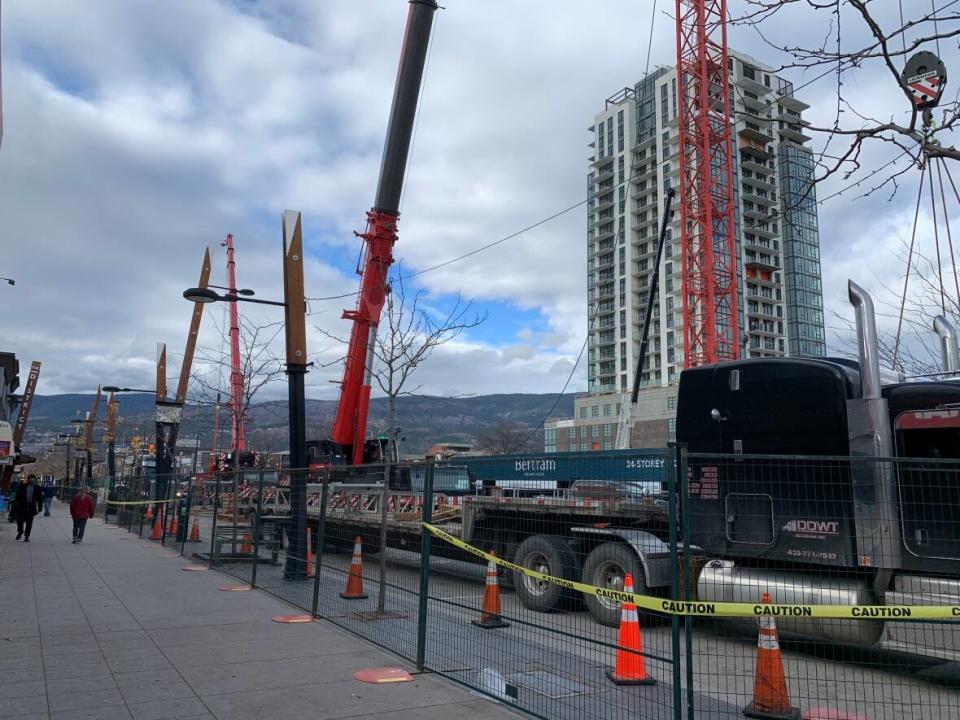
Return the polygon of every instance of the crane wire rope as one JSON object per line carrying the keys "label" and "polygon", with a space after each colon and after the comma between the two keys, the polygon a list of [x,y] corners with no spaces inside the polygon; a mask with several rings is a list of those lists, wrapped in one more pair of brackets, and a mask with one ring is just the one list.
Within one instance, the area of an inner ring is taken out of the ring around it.
{"label": "crane wire rope", "polygon": [[[956,311],[960,316],[960,273],[958,273],[958,268],[957,255],[955,254],[950,227],[945,197],[943,197],[944,192],[944,188],[941,174],[941,184],[940,184],[945,223],[947,230],[948,244],[955,284],[957,299]],[[960,194],[954,184],[947,165],[943,158],[937,158],[938,162],[938,175],[940,174],[941,168],[946,175],[956,196],[958,205],[960,205]]]}
{"label": "crane wire rope", "polygon": [[900,303],[896,335],[894,345],[892,363],[894,369],[896,369],[898,360],[905,306],[908,291],[909,279],[912,266],[920,204],[923,192],[923,186],[927,168],[926,162],[921,165],[921,174],[912,228],[903,290]]}
{"label": "crane wire rope", "polygon": [[[408,176],[415,150],[421,116],[420,109],[424,99],[429,76],[429,67],[435,38],[438,32],[437,28],[441,14],[437,12],[433,19],[433,27],[428,39],[427,53],[422,76],[422,81],[415,111],[414,127],[405,168],[405,176]],[[398,212],[402,213],[409,182],[403,182]],[[441,6],[438,5],[438,9],[446,9]]]}
{"label": "crane wire rope", "polygon": [[944,315],[946,315],[946,305],[941,256],[935,197],[934,180],[933,172],[931,167],[929,187],[931,212],[933,227],[936,260],[937,262],[937,276],[939,288],[941,309]]}

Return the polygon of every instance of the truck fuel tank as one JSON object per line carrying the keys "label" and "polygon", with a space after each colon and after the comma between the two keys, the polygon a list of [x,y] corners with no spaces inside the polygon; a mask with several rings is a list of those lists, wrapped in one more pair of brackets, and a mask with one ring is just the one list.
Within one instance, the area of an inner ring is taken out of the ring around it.
{"label": "truck fuel tank", "polygon": [[[865,580],[762,569],[738,567],[731,561],[715,559],[706,563],[697,579],[697,598],[702,601],[757,603],[764,592],[770,593],[774,604],[872,605],[879,604]],[[885,624],[878,620],[846,620],[815,618],[777,617],[777,628],[781,636],[794,636],[862,646],[872,646],[880,640]],[[735,620],[740,625],[756,630],[756,620]]]}

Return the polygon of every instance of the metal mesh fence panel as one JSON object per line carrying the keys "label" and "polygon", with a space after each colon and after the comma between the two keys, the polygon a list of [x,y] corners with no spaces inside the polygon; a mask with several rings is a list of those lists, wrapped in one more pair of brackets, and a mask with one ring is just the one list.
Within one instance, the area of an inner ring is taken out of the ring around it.
{"label": "metal mesh fence panel", "polygon": [[[513,570],[496,569],[499,592],[499,613],[490,598],[491,570],[462,549],[435,538],[432,543],[425,665],[543,718],[672,717],[674,704],[675,662],[670,622],[657,615],[626,610],[615,600],[581,593]],[[523,567],[571,582],[582,582],[613,591],[623,591],[629,574],[636,592],[669,593],[671,574],[667,496],[664,491],[667,469],[666,452],[642,452],[485,458],[437,466],[435,473],[434,523],[460,540]]]}
{"label": "metal mesh fence panel", "polygon": [[[785,712],[858,714],[875,720],[960,717],[959,626],[953,620],[915,620],[909,606],[958,604],[960,597],[960,463],[953,461],[865,458],[683,454],[678,495],[689,598],[709,602],[731,601],[755,604],[756,617],[745,619],[687,618],[685,670],[694,688],[749,711],[777,706]],[[856,619],[813,618],[802,605],[848,606]],[[788,606],[771,610],[764,605]]]}

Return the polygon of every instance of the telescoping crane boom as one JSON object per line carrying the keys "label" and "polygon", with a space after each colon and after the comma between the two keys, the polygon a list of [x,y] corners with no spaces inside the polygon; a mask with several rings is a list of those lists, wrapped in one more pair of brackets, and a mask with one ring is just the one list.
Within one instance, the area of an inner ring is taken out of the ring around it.
{"label": "telescoping crane boom", "polygon": [[356,309],[344,311],[343,317],[353,322],[344,370],[339,402],[332,429],[333,453],[344,456],[348,463],[361,464],[370,458],[369,453],[365,456],[365,437],[371,389],[371,376],[378,326],[388,287],[388,272],[393,261],[392,248],[396,241],[400,199],[434,13],[438,7],[435,0],[410,0],[407,20],[374,206],[367,213],[367,230],[358,236],[364,240],[364,251],[358,271],[361,283]]}

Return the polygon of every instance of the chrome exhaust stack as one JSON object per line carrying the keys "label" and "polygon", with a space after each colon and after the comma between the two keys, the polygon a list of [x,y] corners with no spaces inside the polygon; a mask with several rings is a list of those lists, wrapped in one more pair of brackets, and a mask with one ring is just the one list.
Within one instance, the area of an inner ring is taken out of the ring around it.
{"label": "chrome exhaust stack", "polygon": [[939,315],[933,319],[933,328],[940,338],[943,369],[944,373],[955,375],[960,374],[960,349],[958,349],[958,334],[952,323],[948,321],[946,317]]}
{"label": "chrome exhaust stack", "polygon": [[847,399],[847,419],[848,441],[851,458],[850,475],[853,494],[858,563],[861,568],[872,568],[880,571],[875,578],[878,591],[882,590],[890,572],[900,567],[900,531],[896,506],[896,475],[892,459],[894,452],[888,401],[882,396],[878,341],[873,300],[866,291],[851,280],[848,284],[848,297],[855,310],[859,356],[861,391],[860,397]]}
{"label": "chrome exhaust stack", "polygon": [[879,360],[878,339],[876,327],[874,304],[869,294],[852,280],[848,280],[848,297],[855,310],[862,394],[862,399],[879,399],[881,395],[881,377]]}

